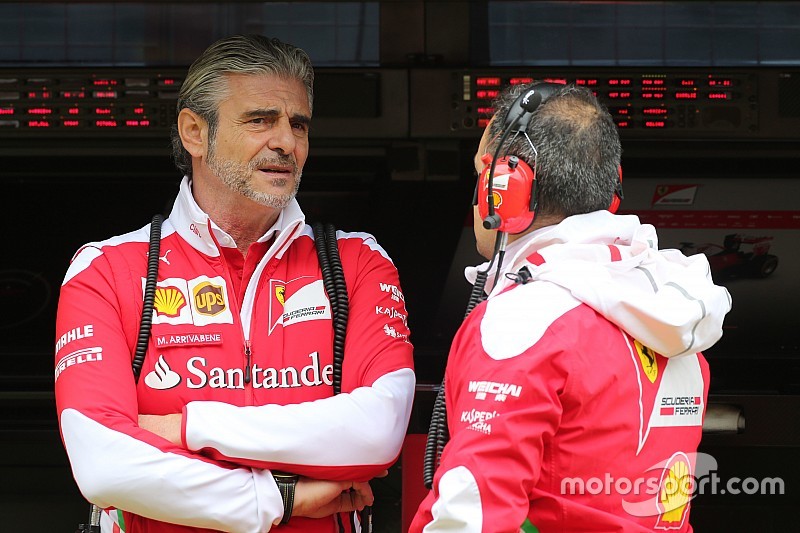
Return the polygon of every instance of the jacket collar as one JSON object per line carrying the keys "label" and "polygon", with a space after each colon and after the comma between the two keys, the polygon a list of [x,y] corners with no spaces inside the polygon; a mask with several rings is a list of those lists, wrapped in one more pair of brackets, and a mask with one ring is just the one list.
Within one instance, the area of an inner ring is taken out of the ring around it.
{"label": "jacket collar", "polygon": [[[217,246],[235,248],[236,244],[233,238],[218,226],[197,204],[192,194],[190,177],[185,176],[181,182],[178,195],[174,203],[170,216],[170,221],[180,236],[194,248],[203,254],[213,257],[217,257],[221,254]],[[286,249],[285,245],[299,235],[298,227],[304,225],[305,217],[297,201],[293,199],[288,206],[281,211],[275,223],[257,241],[264,242],[274,238],[275,240],[267,255],[282,255],[282,251]]]}
{"label": "jacket collar", "polygon": [[[507,246],[498,281],[495,286],[496,263],[492,265],[486,280],[486,292],[499,292],[515,282],[505,279],[505,274],[516,272],[524,266],[532,271],[545,262],[544,255],[549,263],[574,259],[604,262],[608,260],[608,245],[631,245],[634,235],[641,227],[637,217],[630,215],[614,215],[604,210],[568,217],[557,224],[540,228],[521,237]],[[465,277],[470,283],[474,283],[479,270],[485,270],[489,265],[489,261],[480,265],[465,267]],[[655,234],[647,236],[653,246],[657,245]]]}
{"label": "jacket collar", "polygon": [[[707,258],[702,254],[686,256],[676,249],[659,249],[655,228],[648,224],[641,224],[635,215],[612,215],[607,210],[567,217],[558,224],[544,228],[520,238],[512,250],[507,249],[507,258],[496,285],[487,276],[486,287],[491,288],[490,298],[497,296],[516,281],[506,277],[504,273],[516,273],[524,266],[531,275],[525,279],[550,283],[561,288],[573,298],[589,306],[646,346],[667,357],[706,350],[721,337],[723,319],[731,308],[730,295],[725,288],[714,284]],[[477,269],[473,267],[466,272],[474,278]],[[486,264],[476,268],[486,269]]]}

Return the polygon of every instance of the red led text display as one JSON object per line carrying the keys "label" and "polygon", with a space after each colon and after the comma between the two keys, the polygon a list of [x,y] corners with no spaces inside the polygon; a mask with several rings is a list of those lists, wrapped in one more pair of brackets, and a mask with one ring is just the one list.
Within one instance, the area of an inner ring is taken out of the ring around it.
{"label": "red led text display", "polygon": [[[747,102],[754,101],[746,74],[740,77],[710,73],[685,74],[651,72],[626,75],[581,75],[569,76],[549,75],[535,76],[486,74],[465,77],[465,86],[471,89],[464,99],[470,101],[470,112],[474,113],[477,127],[485,127],[494,113],[493,101],[505,86],[536,82],[569,83],[589,88],[607,106],[619,129],[636,130],[662,130],[681,129],[686,130],[702,128],[704,124],[698,118],[704,109],[728,105],[753,109]],[[721,127],[736,128],[736,124]]]}
{"label": "red led text display", "polygon": [[[160,72],[107,74],[85,70],[60,73],[54,72],[25,74],[0,72],[0,133],[15,134],[27,131],[79,132],[150,131],[161,136],[172,125],[175,113],[175,101],[183,79],[179,76]],[[499,88],[500,78],[487,84],[487,88]]]}

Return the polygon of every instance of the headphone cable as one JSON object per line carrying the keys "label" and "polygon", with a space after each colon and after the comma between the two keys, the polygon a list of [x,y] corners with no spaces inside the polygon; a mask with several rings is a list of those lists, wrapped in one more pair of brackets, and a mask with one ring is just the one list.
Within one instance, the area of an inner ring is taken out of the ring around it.
{"label": "headphone cable", "polygon": [[484,219],[483,224],[484,228],[489,229],[496,229],[500,224],[499,218],[495,214],[495,210],[493,194],[493,184],[495,168],[502,149],[509,135],[514,129],[519,121],[528,112],[523,109],[511,123],[505,128],[501,137],[498,142],[491,164],[488,176],[487,185],[487,198],[488,216]]}

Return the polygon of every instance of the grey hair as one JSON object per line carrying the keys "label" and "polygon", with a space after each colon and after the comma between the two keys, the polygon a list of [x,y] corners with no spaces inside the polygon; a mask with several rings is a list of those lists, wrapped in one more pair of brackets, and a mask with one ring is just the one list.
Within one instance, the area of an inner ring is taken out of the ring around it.
{"label": "grey hair", "polygon": [[[274,38],[268,38],[261,35],[235,35],[218,41],[209,46],[190,66],[178,96],[176,114],[186,107],[200,116],[207,122],[209,129],[209,143],[213,143],[218,126],[218,112],[220,103],[229,93],[227,74],[261,75],[270,74],[289,79],[297,79],[305,85],[310,109],[313,109],[313,92],[314,72],[308,55],[301,49]],[[188,176],[192,176],[191,156],[184,147],[175,124],[170,132],[174,162],[179,171]]]}
{"label": "grey hair", "polygon": [[[610,206],[617,187],[622,149],[618,129],[608,111],[586,87],[567,85],[557,90],[534,111],[526,131],[531,143],[521,133],[516,136],[512,133],[499,155],[517,155],[535,169],[538,200],[537,215],[568,216],[606,209]],[[504,117],[519,95],[530,89],[531,85],[509,87],[500,94],[494,103],[496,120],[490,122],[490,150],[493,154],[503,130]]]}

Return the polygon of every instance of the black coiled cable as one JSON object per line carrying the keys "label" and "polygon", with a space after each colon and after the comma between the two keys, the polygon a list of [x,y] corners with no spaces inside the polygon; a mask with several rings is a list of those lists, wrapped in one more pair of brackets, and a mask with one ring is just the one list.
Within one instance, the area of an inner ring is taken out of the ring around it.
{"label": "black coiled cable", "polygon": [[343,363],[346,332],[349,315],[349,300],[346,288],[346,283],[342,266],[338,251],[338,246],[335,227],[328,223],[325,227],[326,237],[326,244],[337,295],[337,305],[334,323],[334,355],[333,366],[334,394],[341,393],[342,367]]}
{"label": "black coiled cable", "polygon": [[333,344],[333,384],[335,396],[341,392],[341,384],[346,332],[349,315],[349,301],[344,274],[338,251],[338,243],[336,237],[336,228],[331,224],[325,224],[318,222],[312,225],[315,237],[315,244],[323,276],[323,284],[330,300],[332,314],[334,335]]}
{"label": "black coiled cable", "polygon": [[[433,485],[433,479],[435,472],[439,465],[442,452],[450,437],[447,423],[445,389],[445,379],[443,379],[434,404],[426,445],[423,467],[423,481],[426,488],[431,489]],[[475,306],[485,299],[484,288],[491,265],[485,271],[479,271],[471,292],[464,318],[468,316]]]}
{"label": "black coiled cable", "polygon": [[[152,217],[150,229],[147,272],[144,291],[142,317],[140,324],[132,365],[135,382],[138,383],[141,370],[146,355],[150,334],[155,293],[157,285],[157,278],[159,265],[161,230],[163,219],[162,214],[157,214]],[[86,524],[79,524],[76,533],[100,533],[100,525],[101,509],[94,504],[90,504],[90,521]]]}
{"label": "black coiled cable", "polygon": [[152,217],[150,233],[147,274],[144,292],[142,316],[132,366],[135,380],[137,384],[145,357],[149,340],[159,264],[161,229],[163,218],[162,214],[157,214]]}
{"label": "black coiled cable", "polygon": [[475,283],[471,292],[464,318],[465,320],[474,307],[485,299],[484,289],[488,273],[488,269],[485,271],[479,271],[477,275]]}
{"label": "black coiled cable", "polygon": [[[324,224],[317,222],[313,227],[316,236],[315,243],[322,272],[324,286],[331,302],[334,322],[334,337],[333,346],[334,358],[333,371],[334,393],[339,394],[341,390],[341,382],[344,353],[344,343],[349,313],[349,301],[343,269],[339,255],[335,227],[331,224]],[[157,213],[152,219],[151,224],[148,259],[147,277],[144,291],[142,316],[132,365],[135,379],[138,380],[145,357],[149,339],[159,263],[162,215]]]}
{"label": "black coiled cable", "polygon": [[[328,295],[331,306],[334,337],[333,342],[333,381],[334,395],[340,395],[345,343],[347,325],[349,316],[349,299],[342,265],[339,253],[335,227],[331,224],[316,222],[311,226],[315,237],[315,244],[322,274],[324,287]],[[368,506],[362,510],[360,521],[363,533],[372,533],[372,508]],[[340,531],[345,531],[340,515],[336,515]],[[351,530],[355,530],[354,518],[355,512],[350,515]]]}
{"label": "black coiled cable", "polygon": [[[426,488],[431,489],[435,472],[439,465],[442,452],[450,437],[447,425],[447,419],[445,389],[445,379],[443,378],[433,409],[426,445],[423,467],[423,481]],[[489,273],[497,260],[495,281],[493,287],[497,284],[505,250],[505,246],[507,235],[502,232],[497,232],[492,257],[487,267],[483,270],[478,270],[475,282],[471,291],[464,319],[466,319],[474,308],[486,298],[485,285]]]}
{"label": "black coiled cable", "polygon": [[424,484],[427,489],[431,489],[433,484],[433,479],[436,469],[439,465],[442,451],[449,438],[449,432],[447,426],[445,396],[445,380],[443,379],[434,404],[433,410],[426,443],[423,467],[423,478]]}
{"label": "black coiled cable", "polygon": [[[315,237],[315,245],[323,276],[323,284],[331,302],[334,332],[333,347],[333,386],[335,395],[341,392],[342,369],[344,356],[344,346],[349,315],[349,301],[344,274],[339,254],[335,227],[331,224],[323,224],[318,222],[313,225]],[[135,379],[137,383],[145,357],[149,339],[159,263],[161,228],[164,216],[157,214],[152,218],[150,235],[147,276],[144,292],[142,318],[132,365]],[[79,532],[88,531],[83,527],[99,528],[99,514],[96,523],[94,519],[97,509],[93,504],[92,508],[93,516],[89,525],[80,524]],[[371,513],[365,509],[365,513],[371,522]]]}

